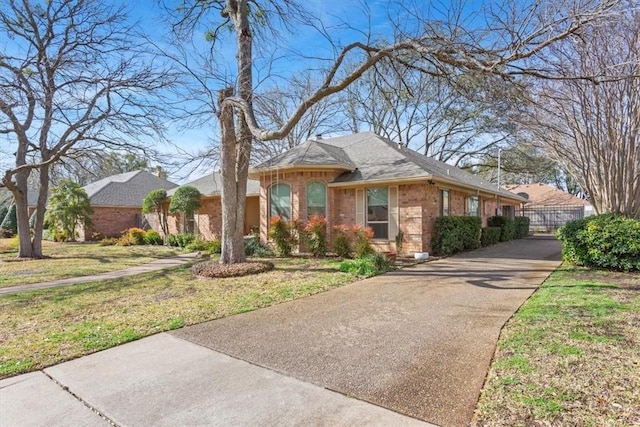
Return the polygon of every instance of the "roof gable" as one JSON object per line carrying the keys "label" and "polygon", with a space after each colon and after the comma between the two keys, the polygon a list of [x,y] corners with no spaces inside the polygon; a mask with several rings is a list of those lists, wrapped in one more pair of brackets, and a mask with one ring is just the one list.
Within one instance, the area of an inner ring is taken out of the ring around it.
{"label": "roof gable", "polygon": [[253,170],[278,169],[298,167],[331,166],[348,170],[352,170],[355,166],[348,155],[339,147],[319,141],[309,140],[256,166]]}
{"label": "roof gable", "polygon": [[[195,187],[203,196],[219,196],[222,191],[222,177],[220,173],[214,172],[215,173],[208,174],[204,176],[179,187],[190,186]],[[247,182],[247,196],[252,196],[259,195],[260,191],[259,186],[259,181],[248,179]],[[168,196],[172,196],[178,188],[175,188],[167,192]]]}
{"label": "roof gable", "polygon": [[90,200],[92,206],[108,206],[139,207],[148,193],[157,189],[161,189],[170,190],[178,185],[158,177],[146,171],[134,171],[115,175],[99,180],[84,187]]}
{"label": "roof gable", "polygon": [[525,193],[528,198],[528,205],[533,206],[585,206],[590,205],[588,201],[556,188],[542,183],[536,183],[532,184],[508,186],[509,191],[516,193]]}

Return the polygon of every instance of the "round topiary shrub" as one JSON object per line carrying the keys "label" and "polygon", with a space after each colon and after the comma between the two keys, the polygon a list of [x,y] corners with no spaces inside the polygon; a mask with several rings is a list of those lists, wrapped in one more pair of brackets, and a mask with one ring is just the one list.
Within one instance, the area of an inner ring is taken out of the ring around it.
{"label": "round topiary shrub", "polygon": [[194,276],[206,278],[218,278],[237,277],[265,272],[269,271],[274,269],[274,264],[268,261],[255,261],[231,264],[222,264],[216,261],[205,261],[194,265],[193,264],[191,271]]}

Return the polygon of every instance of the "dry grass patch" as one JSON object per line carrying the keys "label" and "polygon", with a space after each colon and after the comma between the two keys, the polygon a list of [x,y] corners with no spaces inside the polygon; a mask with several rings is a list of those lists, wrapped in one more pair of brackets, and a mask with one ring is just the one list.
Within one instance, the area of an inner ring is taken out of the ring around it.
{"label": "dry grass patch", "polygon": [[310,295],[354,281],[353,275],[339,272],[337,263],[328,261],[296,259],[292,260],[274,260],[276,268],[269,272],[243,277],[219,279],[201,279],[193,277],[188,267],[113,280],[24,293],[0,297],[0,378],[35,370],[159,332],[173,329],[259,308]]}
{"label": "dry grass patch", "polygon": [[176,248],[172,248],[160,246],[101,246],[96,243],[55,243],[44,241],[43,246],[43,252],[48,258],[33,260],[18,260],[15,253],[0,253],[0,288],[96,274],[124,269],[156,260],[176,255],[180,253]]}
{"label": "dry grass patch", "polygon": [[481,395],[474,420],[474,425],[507,426],[623,426],[640,425],[640,275],[586,270],[563,267],[551,276],[514,316],[503,329],[485,387]]}

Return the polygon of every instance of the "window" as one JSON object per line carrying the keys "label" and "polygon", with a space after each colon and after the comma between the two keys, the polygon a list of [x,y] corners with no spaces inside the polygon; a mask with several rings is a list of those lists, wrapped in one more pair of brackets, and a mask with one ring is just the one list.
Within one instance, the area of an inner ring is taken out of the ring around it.
{"label": "window", "polygon": [[502,208],[502,215],[511,219],[514,219],[515,215],[515,210],[514,206],[510,205],[503,205]]}
{"label": "window", "polygon": [[479,216],[479,200],[478,196],[469,196],[467,199],[467,212],[469,216]]}
{"label": "window", "polygon": [[289,184],[278,183],[270,187],[269,198],[269,207],[270,205],[269,217],[279,216],[284,220],[289,221],[291,218],[291,192]]}
{"label": "window", "polygon": [[388,188],[369,188],[366,190],[367,198],[367,212],[366,225],[373,229],[375,239],[389,239],[389,205]]}
{"label": "window", "polygon": [[321,215],[326,217],[326,185],[321,182],[311,182],[307,184],[307,214],[309,218],[312,215]]}
{"label": "window", "polygon": [[449,190],[442,190],[440,191],[441,195],[441,216],[449,216]]}

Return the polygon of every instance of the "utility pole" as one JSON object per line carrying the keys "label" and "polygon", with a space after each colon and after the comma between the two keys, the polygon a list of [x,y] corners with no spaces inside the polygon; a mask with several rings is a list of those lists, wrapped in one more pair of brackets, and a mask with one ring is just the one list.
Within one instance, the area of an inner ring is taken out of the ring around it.
{"label": "utility pole", "polygon": [[498,190],[500,190],[501,178],[501,148],[499,148],[498,151],[498,161],[497,182],[497,186]]}

